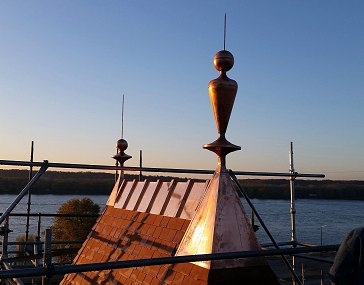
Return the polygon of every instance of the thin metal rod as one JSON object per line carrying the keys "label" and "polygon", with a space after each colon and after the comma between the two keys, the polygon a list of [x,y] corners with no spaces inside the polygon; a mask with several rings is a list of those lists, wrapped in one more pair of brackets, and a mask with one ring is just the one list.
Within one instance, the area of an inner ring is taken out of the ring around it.
{"label": "thin metal rod", "polygon": [[[75,164],[65,163],[54,163],[48,162],[48,168],[57,168],[80,169],[107,170],[111,170],[112,171],[116,170],[131,171],[155,172],[176,173],[201,174],[212,174],[216,171],[212,170],[192,169],[161,168],[139,167],[124,167],[119,166],[119,167],[104,165]],[[268,176],[289,177],[293,176],[297,177],[314,178],[323,178],[326,176],[323,174],[307,174],[299,173],[293,174],[289,173],[269,172],[261,172],[239,171],[234,171],[235,175],[240,176],[240,175],[249,176]],[[0,165],[24,166],[28,166],[32,165],[38,167],[43,165],[43,162],[33,162],[33,163],[26,161],[0,160]]]}
{"label": "thin metal rod", "polygon": [[157,265],[170,264],[183,263],[201,261],[212,260],[231,259],[264,256],[287,255],[303,253],[319,252],[336,251],[339,247],[339,245],[328,245],[326,246],[321,246],[297,248],[274,249],[270,250],[250,251],[245,251],[209,254],[197,255],[178,256],[159,258],[152,258],[132,260],[128,260],[112,262],[70,265],[55,266],[49,269],[43,268],[17,269],[6,271],[0,271],[0,278],[23,277],[31,276],[54,275],[83,272],[115,269]]}
{"label": "thin metal rod", "polygon": [[142,169],[141,171],[142,167],[142,150],[140,150],[140,152],[139,159],[140,157],[139,161],[139,165],[140,169],[139,174],[139,181],[143,180],[142,179]]}
{"label": "thin metal rod", "polygon": [[122,102],[122,111],[121,118],[122,116],[121,120],[122,118],[121,125],[121,137],[123,140],[124,126],[124,95],[123,93]]}
{"label": "thin metal rod", "polygon": [[226,14],[225,12],[224,21],[224,50],[226,50]]}
{"label": "thin metal rod", "polygon": [[4,212],[1,216],[0,219],[0,224],[7,218],[12,211],[17,205],[20,201],[26,194],[28,191],[32,186],[46,171],[48,167],[47,162],[48,161],[44,161],[41,165],[41,167],[40,169],[32,179],[28,183],[6,210]]}
{"label": "thin metal rod", "polygon": [[[236,184],[241,193],[255,214],[261,225],[273,244],[276,249],[280,249],[278,245],[263,221],[255,207],[248,196],[244,190],[241,186],[237,178],[231,170],[229,170],[229,173],[231,177]],[[295,280],[298,284],[303,285],[287,259],[282,253],[281,256],[287,267],[290,271]]]}
{"label": "thin metal rod", "polygon": [[[29,235],[29,226],[30,218],[29,216],[31,208],[31,192],[29,188],[28,193],[27,211],[26,224],[25,241],[28,241]],[[30,161],[31,162],[35,161],[34,160],[34,141],[31,141]],[[32,178],[33,174],[33,167],[31,164],[29,172],[29,182]],[[24,248],[25,250],[27,249],[25,248]]]}

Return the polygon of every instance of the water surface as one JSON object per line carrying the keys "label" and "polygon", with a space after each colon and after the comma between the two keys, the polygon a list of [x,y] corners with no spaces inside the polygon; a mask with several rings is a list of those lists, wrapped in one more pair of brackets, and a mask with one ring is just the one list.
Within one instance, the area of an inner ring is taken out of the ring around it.
{"label": "water surface", "polygon": [[[364,219],[364,201],[357,201],[300,199],[296,201],[296,208],[297,212],[296,216],[297,238],[299,242],[321,244],[321,231],[322,233],[322,244],[331,244],[340,243],[345,233],[355,227],[362,226]],[[254,199],[252,200],[263,220],[275,239],[280,242],[289,241],[291,237],[291,232],[289,200],[262,200]],[[61,204],[73,198],[80,198],[84,196],[72,195],[32,195],[31,213],[36,213],[40,212],[45,213],[55,213]],[[10,227],[14,232],[10,234],[10,239],[15,240],[16,236],[25,233],[26,217],[10,217]],[[2,213],[16,197],[15,195],[0,195],[0,210]],[[103,208],[108,198],[108,195],[90,195],[89,197]],[[27,196],[20,203],[13,212],[22,213],[26,213],[27,205]],[[53,224],[53,218],[43,217],[41,225],[42,231]],[[270,241],[261,227],[257,234],[258,238],[262,243],[266,243]],[[38,218],[32,217],[31,220],[30,233],[36,233],[37,223]],[[247,215],[250,216],[250,208],[243,202]]]}

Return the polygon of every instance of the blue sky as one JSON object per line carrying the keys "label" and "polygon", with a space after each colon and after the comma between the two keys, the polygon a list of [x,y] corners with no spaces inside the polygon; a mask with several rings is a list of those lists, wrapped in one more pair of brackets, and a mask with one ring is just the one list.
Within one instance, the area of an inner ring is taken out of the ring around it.
{"label": "blue sky", "polygon": [[239,88],[226,136],[233,143],[242,146],[242,151],[229,154],[227,162],[229,167],[236,170],[267,171],[288,171],[288,143],[293,140],[295,148],[295,164],[297,171],[325,173],[329,179],[364,179],[364,79],[364,1],[137,1],[0,1],[0,159],[28,160],[31,139],[35,141],[35,159],[61,162],[113,164],[111,157],[115,151],[115,141],[120,137],[121,97],[125,94],[124,138],[130,143],[127,153],[134,157],[127,165],[137,165],[139,150],[143,150],[145,166],[213,169],[216,165],[216,155],[201,148],[203,144],[211,142],[218,137],[207,90],[207,83],[219,75],[212,65],[213,55],[223,47],[223,16],[227,12],[227,49],[235,55],[235,65],[227,75],[238,82]]}

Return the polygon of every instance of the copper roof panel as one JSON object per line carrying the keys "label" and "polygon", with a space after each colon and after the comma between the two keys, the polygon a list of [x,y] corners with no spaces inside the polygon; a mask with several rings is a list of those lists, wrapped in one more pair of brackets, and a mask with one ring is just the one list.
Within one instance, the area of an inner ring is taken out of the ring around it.
{"label": "copper roof panel", "polygon": [[143,198],[140,202],[138,209],[138,211],[143,212],[147,212],[148,207],[152,207],[153,202],[153,197],[154,193],[159,189],[156,188],[160,187],[157,185],[161,184],[158,182],[149,182],[149,183],[148,187],[143,196]]}
{"label": "copper roof panel", "polygon": [[171,217],[176,217],[178,211],[181,206],[183,207],[183,198],[185,195],[188,187],[192,187],[193,182],[188,182],[190,183],[184,182],[180,182],[175,185],[172,190],[173,191],[166,208],[164,215]]}
{"label": "copper roof panel", "polygon": [[190,220],[194,216],[197,207],[206,189],[206,182],[198,182],[191,180],[183,182],[174,181],[168,182],[156,181],[158,182],[152,182],[148,180],[142,181],[132,180],[134,181],[124,181],[121,184],[117,181],[107,203],[107,205],[117,208],[163,215],[171,217],[177,217]]}
{"label": "copper roof panel", "polygon": [[209,182],[200,183],[202,182],[196,183],[196,181],[193,185],[191,190],[187,198],[182,212],[180,216],[177,215],[177,217],[182,217],[180,218],[191,220],[193,217],[202,198],[206,191],[207,186]]}
{"label": "copper roof panel", "polygon": [[169,192],[171,191],[171,187],[172,183],[170,182],[163,182],[160,186],[156,199],[155,199],[153,204],[152,207],[149,212],[155,214],[160,214],[167,197]]}
{"label": "copper roof panel", "polygon": [[130,197],[130,196],[134,190],[135,186],[136,186],[137,182],[136,180],[130,181],[125,181],[125,179],[119,188],[116,197],[115,202],[115,206],[118,205],[118,208],[123,208],[125,203],[126,203],[128,197]]}
{"label": "copper roof panel", "polygon": [[113,206],[115,203],[119,188],[120,188],[120,175],[119,177],[115,184],[114,185],[113,189],[109,197],[107,203],[106,201],[106,205]]}
{"label": "copper roof panel", "polygon": [[126,196],[126,201],[124,201],[125,205],[124,204],[123,209],[132,210],[134,210],[135,206],[137,206],[137,203],[139,199],[139,197],[141,197],[142,192],[144,189],[145,191],[144,186],[148,186],[147,185],[146,179],[145,181],[141,181],[137,182],[135,186],[133,191],[130,192],[131,195]]}

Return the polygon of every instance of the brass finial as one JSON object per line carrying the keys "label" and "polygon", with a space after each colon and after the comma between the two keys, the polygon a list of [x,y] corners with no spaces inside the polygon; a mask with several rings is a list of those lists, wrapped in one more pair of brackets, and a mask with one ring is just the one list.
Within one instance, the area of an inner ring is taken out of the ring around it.
{"label": "brass finial", "polygon": [[125,151],[128,147],[128,144],[126,140],[124,139],[120,139],[116,142],[117,154],[112,157],[119,162],[120,166],[123,166],[125,161],[133,157],[131,156],[126,154]]}
{"label": "brass finial", "polygon": [[[224,49],[220,51],[216,53],[213,59],[213,63],[216,69],[220,72],[220,76],[213,80],[211,80],[208,86],[208,90],[210,95],[210,99],[215,118],[217,128],[219,135],[217,140],[209,144],[206,144],[202,147],[214,152],[218,155],[218,162],[222,167],[226,167],[225,158],[228,153],[241,149],[241,147],[233,144],[228,141],[225,136],[237,91],[238,85],[236,81],[227,77],[226,72],[232,68],[234,64],[234,57],[230,52]],[[224,48],[225,48],[225,36],[224,38]],[[226,27],[224,32],[226,35]],[[226,17],[225,22],[226,24]]]}

